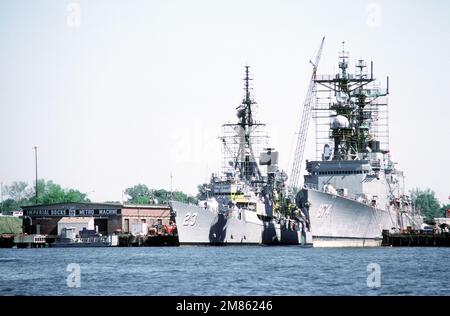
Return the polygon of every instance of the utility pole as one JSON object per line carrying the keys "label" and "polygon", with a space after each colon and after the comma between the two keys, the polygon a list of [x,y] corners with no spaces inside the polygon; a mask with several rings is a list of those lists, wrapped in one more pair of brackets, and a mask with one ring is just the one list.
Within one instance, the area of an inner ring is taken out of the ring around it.
{"label": "utility pole", "polygon": [[36,144],[33,148],[33,149],[35,152],[35,204],[37,204],[38,198],[38,168],[37,155],[37,151],[38,147]]}

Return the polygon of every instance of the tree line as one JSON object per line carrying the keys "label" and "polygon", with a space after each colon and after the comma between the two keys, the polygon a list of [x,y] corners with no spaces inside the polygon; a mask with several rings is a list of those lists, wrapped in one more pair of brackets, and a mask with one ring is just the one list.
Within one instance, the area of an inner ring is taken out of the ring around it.
{"label": "tree line", "polygon": [[87,197],[87,194],[75,189],[70,189],[64,188],[50,180],[51,181],[46,181],[43,179],[39,179],[37,185],[38,195],[36,199],[36,187],[30,185],[26,182],[22,181],[17,181],[13,182],[9,185],[3,186],[2,191],[2,195],[8,197],[4,200],[2,199],[1,209],[2,213],[8,213],[12,211],[16,211],[21,209],[21,206],[28,206],[33,205],[72,202],[91,202]]}
{"label": "tree line", "polygon": [[433,190],[429,189],[422,190],[418,188],[410,191],[410,196],[412,201],[415,208],[420,211],[422,216],[427,220],[431,220],[434,218],[441,218],[446,216],[446,212],[450,209],[450,204],[440,204],[438,199],[437,199]]}
{"label": "tree line", "polygon": [[[23,181],[14,182],[2,188],[2,194],[1,213],[8,213],[16,210],[20,210],[21,206],[26,206],[38,204],[46,204],[76,202],[91,202],[86,193],[80,192],[79,190],[68,188],[64,188],[50,180],[39,179],[37,184],[38,190],[38,197],[36,198],[35,187]],[[138,184],[123,190],[128,199],[123,203],[140,205],[149,204],[166,204],[171,200],[192,204],[197,204],[199,200],[203,200],[207,197],[208,184],[197,185],[198,193],[195,197],[177,190],[172,192],[164,189],[150,189],[144,184]],[[447,209],[450,209],[450,204],[440,204],[433,191],[429,189],[424,190],[417,188],[410,191],[411,198],[416,209],[428,220],[439,217],[445,217]],[[3,201],[3,196],[8,197]]]}
{"label": "tree line", "polygon": [[[80,192],[79,190],[68,188],[63,188],[62,186],[51,181],[46,181],[43,179],[39,179],[37,185],[38,195],[36,199],[36,189],[34,185],[30,185],[24,181],[16,181],[8,185],[2,187],[2,202],[0,208],[1,213],[6,214],[20,210],[22,206],[38,205],[43,204],[65,203],[74,202],[91,202],[86,193]],[[124,193],[128,196],[124,203],[129,204],[136,204],[140,205],[147,204],[167,204],[169,200],[173,200],[193,204],[197,204],[198,198],[177,190],[172,192],[162,189],[149,189],[145,184],[139,184],[126,189]],[[118,203],[120,201],[106,201]]]}
{"label": "tree line", "polygon": [[139,184],[132,187],[126,189],[124,192],[128,197],[126,203],[139,205],[146,204],[167,204],[171,200],[192,204],[197,204],[198,200],[197,197],[192,196],[180,191],[170,191],[163,189],[150,189],[144,184]]}

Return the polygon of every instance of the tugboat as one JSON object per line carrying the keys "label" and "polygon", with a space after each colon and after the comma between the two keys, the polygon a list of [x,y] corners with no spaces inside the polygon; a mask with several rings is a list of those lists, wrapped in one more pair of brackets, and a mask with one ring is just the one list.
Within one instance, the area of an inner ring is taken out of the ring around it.
{"label": "tugboat", "polygon": [[264,147],[267,139],[265,132],[265,124],[256,121],[254,117],[254,107],[256,103],[250,93],[250,87],[249,66],[246,66],[245,85],[245,95],[241,105],[237,107],[238,122],[233,124],[224,124],[221,139],[224,152],[223,174],[213,174],[209,183],[205,188],[208,196],[196,206],[174,201],[170,202],[176,222],[180,244],[227,245],[231,244],[236,245],[251,244],[262,245],[310,245],[312,241],[310,231],[306,224],[305,216],[295,204],[290,202],[287,193],[287,174],[278,169],[278,159],[279,153],[272,148]]}

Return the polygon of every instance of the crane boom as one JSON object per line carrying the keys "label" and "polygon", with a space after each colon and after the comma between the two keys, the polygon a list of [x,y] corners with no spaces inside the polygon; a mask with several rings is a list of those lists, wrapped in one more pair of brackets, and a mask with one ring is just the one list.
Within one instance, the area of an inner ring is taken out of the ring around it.
{"label": "crane boom", "polygon": [[315,82],[317,69],[319,64],[323,46],[324,45],[325,37],[323,37],[321,44],[316,56],[314,63],[311,62],[313,66],[313,70],[308,90],[304,104],[299,129],[295,154],[293,161],[293,165],[290,180],[290,188],[298,187],[301,170],[300,170],[305,148],[306,139],[312,114],[312,107],[314,102],[315,90]]}

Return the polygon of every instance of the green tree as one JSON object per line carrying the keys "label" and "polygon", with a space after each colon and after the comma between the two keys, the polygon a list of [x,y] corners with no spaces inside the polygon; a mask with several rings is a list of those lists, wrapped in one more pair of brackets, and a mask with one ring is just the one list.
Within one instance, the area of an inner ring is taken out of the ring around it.
{"label": "green tree", "polygon": [[171,198],[171,192],[163,189],[158,189],[156,190],[152,190],[152,194],[154,199],[153,202],[159,204],[167,204]]}
{"label": "green tree", "polygon": [[430,220],[437,217],[442,217],[442,209],[438,200],[435,196],[435,192],[430,189],[422,190],[417,188],[411,191],[410,190],[410,195],[414,204],[416,208],[420,210],[422,215],[425,219]]}
{"label": "green tree", "polygon": [[29,187],[27,182],[22,181],[14,181],[9,185],[5,186],[4,190],[9,197],[15,201],[22,201],[30,198],[33,194],[33,190]]}
{"label": "green tree", "polygon": [[40,178],[37,185],[38,187],[38,197],[37,202],[35,196],[35,187],[30,187],[27,183],[22,181],[18,182],[14,182],[10,185],[5,187],[5,191],[8,196],[8,199],[4,200],[2,204],[2,212],[6,213],[17,210],[20,210],[21,206],[25,206],[37,204],[46,204],[72,202],[90,202],[86,194],[74,189],[65,189],[51,181],[46,181]]}
{"label": "green tree", "polygon": [[190,204],[197,204],[198,202],[198,200],[194,197],[186,194],[180,191],[176,191],[172,192],[172,200]]}
{"label": "green tree", "polygon": [[8,198],[2,202],[1,209],[1,213],[6,214],[8,214],[14,211],[20,210],[21,204],[20,202],[13,200],[15,199]]}
{"label": "green tree", "polygon": [[162,204],[166,204],[171,200],[177,201],[190,204],[194,204],[198,203],[196,198],[185,193],[180,191],[175,191],[171,192],[164,189],[158,189],[156,190],[152,190],[152,194],[154,199],[154,203]]}
{"label": "green tree", "polygon": [[150,204],[151,198],[152,200],[152,195],[149,189],[146,185],[142,184],[139,184],[132,187],[126,189],[125,192],[129,197],[127,200],[127,203],[141,205],[146,204]]}
{"label": "green tree", "polygon": [[30,188],[26,182],[22,181],[16,181],[11,183],[11,185],[7,185],[3,188],[5,193],[8,198],[2,202],[1,209],[1,213],[7,214],[13,211],[20,210],[21,206],[30,204],[30,197],[33,196],[33,189]]}
{"label": "green tree", "polygon": [[154,189],[150,190],[145,184],[139,184],[132,187],[126,189],[125,192],[129,197],[127,203],[140,205],[145,204],[167,204],[171,200],[179,201],[184,203],[195,204],[197,203],[197,199],[194,197],[180,191],[175,191],[171,192],[164,189]]}
{"label": "green tree", "polygon": [[[38,179],[38,195],[37,204],[51,204],[55,203],[78,202],[89,202],[91,201],[87,198],[87,194],[74,189],[66,189],[62,188],[59,184],[56,184],[52,181],[46,181],[42,179]],[[34,203],[35,198],[33,197],[29,199]]]}

